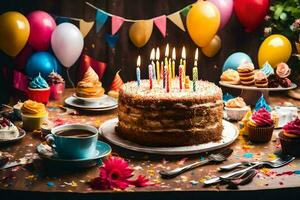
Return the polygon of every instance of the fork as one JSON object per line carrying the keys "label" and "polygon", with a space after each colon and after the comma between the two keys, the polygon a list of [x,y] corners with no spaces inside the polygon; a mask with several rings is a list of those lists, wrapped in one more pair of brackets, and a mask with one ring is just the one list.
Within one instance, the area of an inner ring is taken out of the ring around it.
{"label": "fork", "polygon": [[225,161],[231,154],[234,151],[231,149],[225,149],[225,150],[217,154],[211,154],[204,160],[195,162],[191,164],[168,171],[160,171],[159,174],[160,174],[162,178],[167,179],[173,178],[187,171],[191,170],[209,163],[216,163]]}
{"label": "fork", "polygon": [[204,182],[205,185],[209,185],[221,182],[222,179],[231,178],[229,177],[237,176],[246,172],[250,170],[255,168],[259,168],[263,166],[268,166],[274,168],[278,168],[283,166],[291,162],[295,159],[295,157],[289,156],[284,156],[286,157],[276,159],[272,161],[268,161],[256,162],[252,165],[244,169],[229,173],[226,174],[215,178],[209,179],[205,181]]}

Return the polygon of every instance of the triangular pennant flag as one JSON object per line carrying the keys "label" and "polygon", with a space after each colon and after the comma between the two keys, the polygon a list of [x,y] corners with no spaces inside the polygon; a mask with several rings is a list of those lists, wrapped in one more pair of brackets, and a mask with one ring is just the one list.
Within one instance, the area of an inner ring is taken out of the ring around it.
{"label": "triangular pennant flag", "polygon": [[116,35],[115,34],[120,28],[124,22],[124,18],[117,16],[112,16],[112,35]]}
{"label": "triangular pennant flag", "polygon": [[69,22],[72,20],[66,17],[63,17],[57,16],[55,19],[57,25],[61,24],[62,23]]}
{"label": "triangular pennant flag", "polygon": [[105,23],[107,21],[108,15],[100,10],[97,10],[96,15],[96,32],[99,32],[102,27]]}
{"label": "triangular pennant flag", "polygon": [[180,14],[181,12],[184,16],[188,16],[187,15],[189,11],[192,7],[192,5],[189,5],[187,6],[180,11]]}
{"label": "triangular pennant flag", "polygon": [[176,12],[172,14],[167,16],[170,21],[171,21],[182,30],[185,31],[186,31],[183,24],[180,14],[180,12]]}
{"label": "triangular pennant flag", "polygon": [[153,19],[153,20],[155,24],[162,34],[164,38],[166,35],[166,16],[164,15],[161,16],[157,17]]}
{"label": "triangular pennant flag", "polygon": [[107,33],[105,35],[105,39],[108,44],[110,48],[114,48],[116,44],[116,42],[117,42],[119,38],[119,34],[113,35],[111,35]]}
{"label": "triangular pennant flag", "polygon": [[81,19],[79,22],[79,24],[80,30],[83,36],[83,37],[87,37],[86,36],[89,32],[93,26],[94,25],[94,21],[90,22],[86,22],[85,20]]}

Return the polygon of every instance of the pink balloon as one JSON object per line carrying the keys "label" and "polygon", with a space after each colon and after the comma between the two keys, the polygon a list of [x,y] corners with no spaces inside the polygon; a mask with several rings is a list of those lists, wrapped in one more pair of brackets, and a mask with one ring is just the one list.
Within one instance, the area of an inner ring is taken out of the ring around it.
{"label": "pink balloon", "polygon": [[220,28],[218,29],[222,29],[229,21],[231,17],[233,9],[233,0],[208,0],[211,2],[216,5],[220,12],[221,16]]}
{"label": "pink balloon", "polygon": [[33,51],[32,47],[27,43],[26,45],[21,51],[14,59],[15,68],[21,71],[22,70],[23,70],[27,63],[28,58],[32,55]]}
{"label": "pink balloon", "polygon": [[28,20],[30,25],[30,34],[28,42],[35,50],[40,51],[44,51],[48,50],[51,42],[51,37],[52,33],[56,27],[56,24],[54,19],[47,13],[43,11],[35,11],[30,13],[27,17]]}

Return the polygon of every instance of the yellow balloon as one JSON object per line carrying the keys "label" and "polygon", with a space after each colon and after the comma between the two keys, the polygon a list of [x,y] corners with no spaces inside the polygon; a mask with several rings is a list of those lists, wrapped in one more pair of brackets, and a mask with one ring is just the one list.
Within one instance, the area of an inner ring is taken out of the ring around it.
{"label": "yellow balloon", "polygon": [[198,46],[203,47],[207,46],[208,44],[213,38],[217,32],[219,28],[220,24],[220,13],[218,9],[213,3],[206,1],[198,1],[198,2],[194,4],[188,13],[186,21],[187,29],[191,38]]}
{"label": "yellow balloon", "polygon": [[129,32],[129,36],[132,42],[135,46],[139,48],[145,45],[149,40],[151,36],[153,29],[153,21],[151,20],[140,20],[142,21],[135,22],[135,23],[131,25]]}
{"label": "yellow balloon", "polygon": [[221,40],[219,36],[215,35],[213,39],[211,40],[207,46],[201,48],[202,51],[204,55],[206,55],[208,57],[214,57],[219,51],[221,47]]}
{"label": "yellow balloon", "polygon": [[289,59],[291,55],[292,51],[292,47],[290,42],[285,36],[277,34],[273,34],[275,35],[271,35],[264,40],[259,49],[258,54],[258,62],[260,67],[262,67],[264,63],[268,61],[270,65],[274,68],[275,68],[278,63],[283,62],[287,62]]}
{"label": "yellow balloon", "polygon": [[23,48],[26,44],[29,36],[30,30],[30,26],[28,21],[25,16],[18,12],[10,11],[0,15],[0,48],[7,54],[13,57],[15,57]]}

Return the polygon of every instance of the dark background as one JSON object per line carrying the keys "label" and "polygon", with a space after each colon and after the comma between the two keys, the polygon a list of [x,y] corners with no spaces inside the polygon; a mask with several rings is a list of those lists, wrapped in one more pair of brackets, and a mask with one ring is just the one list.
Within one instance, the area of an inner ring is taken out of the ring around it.
{"label": "dark background", "polygon": [[[102,29],[96,34],[95,25],[86,37],[84,47],[83,53],[104,62],[109,63],[104,77],[103,82],[105,88],[109,87],[116,71],[121,70],[120,74],[124,82],[135,79],[135,68],[137,56],[140,54],[142,58],[142,65],[141,70],[143,79],[147,77],[147,67],[149,63],[149,57],[152,48],[159,46],[161,51],[161,55],[164,55],[164,50],[167,43],[169,43],[171,48],[176,47],[177,63],[179,62],[182,46],[187,47],[187,74],[191,74],[192,65],[196,46],[190,38],[187,32],[184,32],[167,19],[167,35],[165,39],[154,25],[153,32],[149,41],[143,48],[136,48],[131,42],[128,35],[129,28],[132,23],[125,22],[119,31],[120,37],[115,49],[110,49],[105,41],[104,37],[105,33],[111,33],[111,22],[109,17],[108,20]],[[234,52],[241,51],[249,54],[256,66],[257,64],[257,54],[259,46],[263,39],[263,25],[253,33],[245,33],[241,25],[233,14],[232,18],[225,28],[218,33],[222,41],[222,47],[219,53],[213,58],[208,58],[200,53],[199,70],[199,77],[217,83],[219,80],[222,66],[227,57]],[[168,15],[196,1],[194,0],[89,0],[87,1],[102,9],[109,12],[126,18],[141,19],[150,18],[164,14]],[[1,14],[7,11],[18,11],[26,15],[32,11],[37,10],[43,10],[54,15],[70,17],[81,18],[87,21],[95,21],[96,10],[85,4],[84,0],[13,0],[0,0],[0,12]],[[78,67],[78,61],[71,69],[71,76],[76,82],[76,74]],[[1,51],[0,60],[0,64],[2,65],[10,61]],[[78,22],[72,21],[77,26]],[[185,18],[183,17],[184,26],[185,24]]]}

